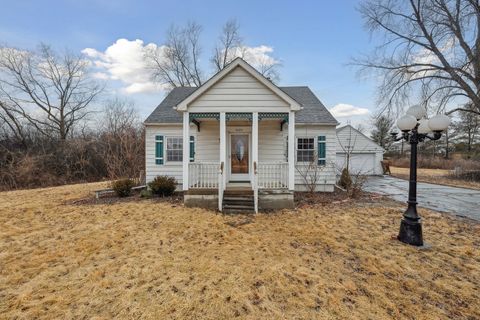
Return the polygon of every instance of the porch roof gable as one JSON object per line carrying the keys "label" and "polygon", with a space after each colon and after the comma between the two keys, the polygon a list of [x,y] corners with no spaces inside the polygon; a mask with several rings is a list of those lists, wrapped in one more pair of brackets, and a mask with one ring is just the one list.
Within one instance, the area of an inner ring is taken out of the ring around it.
{"label": "porch roof gable", "polygon": [[287,94],[265,77],[249,64],[240,58],[236,58],[223,69],[218,72],[202,85],[195,90],[176,105],[176,110],[181,111],[186,111],[190,103],[194,101],[211,88],[217,83],[221,82],[223,78],[232,72],[235,68],[240,67],[258,81],[265,86],[281,99],[287,103],[292,111],[297,111],[302,109],[302,106],[294,99]]}

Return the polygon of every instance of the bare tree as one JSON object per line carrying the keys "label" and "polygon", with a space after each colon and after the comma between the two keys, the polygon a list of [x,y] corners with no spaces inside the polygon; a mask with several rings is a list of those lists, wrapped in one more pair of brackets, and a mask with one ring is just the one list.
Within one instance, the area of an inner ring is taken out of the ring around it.
{"label": "bare tree", "polygon": [[[200,25],[194,22],[189,22],[186,27],[179,27],[172,25],[167,32],[167,39],[163,45],[159,47],[146,47],[144,56],[146,61],[152,72],[153,79],[171,88],[180,87],[198,87],[204,82],[206,73],[202,71],[199,64],[199,60],[202,52],[199,42],[202,29]],[[252,48],[247,47],[242,44],[242,39],[239,32],[239,25],[235,19],[231,19],[225,23],[210,60],[214,67],[214,71],[217,72],[221,70],[237,57],[241,57],[245,60],[253,65],[261,74],[273,81],[279,80],[278,68],[280,64],[278,61],[265,54],[251,53]]]}
{"label": "bare tree", "polygon": [[394,121],[386,115],[380,115],[372,118],[373,129],[371,133],[371,139],[379,145],[386,150],[391,146],[392,141],[390,137],[390,133],[394,125]]}
{"label": "bare tree", "polygon": [[[467,146],[467,152],[470,153],[472,149],[472,145],[476,142],[479,134],[480,128],[480,115],[473,114],[469,112],[463,111],[459,111],[459,119],[453,123],[453,127],[455,134],[454,138],[458,141],[464,141]],[[468,104],[465,108],[469,108]]]}
{"label": "bare tree", "polygon": [[381,0],[365,0],[359,8],[367,27],[372,33],[381,35],[382,42],[371,55],[354,60],[354,64],[361,66],[363,70],[376,70],[382,80],[378,90],[380,103],[384,106],[382,110],[399,111],[409,98],[421,100],[423,104],[433,107],[436,111],[443,110],[448,106],[462,98],[471,102],[474,107],[470,109],[459,107],[452,109],[449,113],[462,110],[480,115],[480,3],[476,0],[411,0],[403,1]]}
{"label": "bare tree", "polygon": [[27,145],[27,135],[25,125],[22,120],[16,116],[16,113],[8,103],[0,100],[0,127],[3,133],[3,140],[7,139],[11,137],[16,141],[25,146]]}
{"label": "bare tree", "polygon": [[242,48],[242,39],[239,33],[239,29],[240,27],[238,23],[235,19],[230,19],[232,20],[227,21],[223,27],[221,35],[219,37],[218,43],[215,48],[211,60],[217,71],[221,70],[233,60],[237,57],[243,55]]}
{"label": "bare tree", "polygon": [[113,179],[124,178],[140,178],[144,168],[144,134],[137,110],[135,108],[133,102],[119,98],[115,98],[106,102],[103,111],[103,116],[101,119],[101,138],[103,145],[104,158],[106,159],[106,167],[109,178]]}
{"label": "bare tree", "polygon": [[166,41],[163,46],[156,48],[147,48],[145,54],[145,58],[152,71],[154,79],[172,88],[185,86],[192,87],[200,86],[203,82],[203,75],[199,66],[199,59],[201,52],[201,47],[199,43],[200,36],[202,29],[200,25],[194,22],[189,22],[186,27],[181,28],[173,25],[168,29]]}
{"label": "bare tree", "polygon": [[101,85],[91,79],[88,74],[88,62],[78,56],[68,53],[59,56],[48,46],[41,43],[38,52],[26,51],[6,47],[0,48],[0,93],[1,99],[6,102],[2,105],[3,112],[10,118],[22,118],[26,120],[44,135],[64,140],[75,125],[84,119],[89,113],[88,107],[103,89]]}
{"label": "bare tree", "polygon": [[365,132],[367,129],[365,125],[366,124],[360,123],[356,125],[355,129],[361,133],[365,133]]}
{"label": "bare tree", "polygon": [[[357,138],[358,134],[356,133],[351,125],[348,125],[348,136],[346,140],[346,143],[342,143],[341,139],[339,138],[337,133],[337,139],[338,145],[345,155],[344,169],[345,167],[349,173],[350,169],[350,160],[354,151],[358,151],[355,146],[357,145]],[[344,168],[336,168],[340,171]]]}
{"label": "bare tree", "polygon": [[141,126],[140,121],[138,113],[135,107],[134,102],[126,99],[116,97],[105,102],[103,109],[103,116],[99,122],[98,127],[101,128],[104,132],[108,132],[114,135],[117,135],[126,130],[130,128],[137,128]]}
{"label": "bare tree", "polygon": [[[308,193],[313,194],[317,189],[321,182],[321,177],[325,178],[323,173],[327,170],[331,169],[334,165],[332,164],[318,165],[318,156],[315,151],[312,157],[311,157],[310,161],[302,163],[297,163],[295,166],[296,170],[300,176],[303,182]],[[323,185],[325,185],[327,181],[323,180]]]}

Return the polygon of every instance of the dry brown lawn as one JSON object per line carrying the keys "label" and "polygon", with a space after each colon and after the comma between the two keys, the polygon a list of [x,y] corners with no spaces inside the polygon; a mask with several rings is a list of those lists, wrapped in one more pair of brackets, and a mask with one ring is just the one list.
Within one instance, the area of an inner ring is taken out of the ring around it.
{"label": "dry brown lawn", "polygon": [[[452,171],[443,169],[428,169],[418,168],[417,171],[417,180],[423,182],[450,186],[467,188],[480,190],[480,182],[452,179],[449,175]],[[409,168],[396,167],[390,166],[391,175],[399,178],[409,180]]]}
{"label": "dry brown lawn", "polygon": [[346,202],[251,216],[223,216],[207,210],[185,208],[181,205],[155,200],[139,200],[110,204],[81,204],[71,200],[87,196],[99,184],[90,184],[0,193],[0,317],[7,319],[110,319],[316,319],[480,319],[480,224],[424,210],[424,236],[432,248],[423,250],[401,244],[392,238],[397,232],[401,210],[399,204],[382,200]]}

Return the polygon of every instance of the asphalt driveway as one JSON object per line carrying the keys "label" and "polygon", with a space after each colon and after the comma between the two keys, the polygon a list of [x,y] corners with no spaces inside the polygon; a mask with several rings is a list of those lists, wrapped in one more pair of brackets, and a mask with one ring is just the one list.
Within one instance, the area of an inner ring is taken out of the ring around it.
{"label": "asphalt driveway", "polygon": [[[417,201],[419,206],[438,211],[463,216],[480,221],[480,190],[474,190],[470,189],[446,186],[419,182],[417,186]],[[399,201],[406,202],[408,197],[408,181],[388,176],[374,176],[369,177],[363,188],[367,191],[385,195],[395,200]]]}

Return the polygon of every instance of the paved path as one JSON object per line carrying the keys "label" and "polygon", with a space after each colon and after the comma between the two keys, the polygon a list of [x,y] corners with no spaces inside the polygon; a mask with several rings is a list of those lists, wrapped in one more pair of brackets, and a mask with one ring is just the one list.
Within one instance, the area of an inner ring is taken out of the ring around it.
{"label": "paved path", "polygon": [[[425,183],[420,182],[417,186],[417,201],[419,206],[442,212],[452,213],[453,214],[463,216],[480,221],[480,190],[476,190],[454,187]],[[408,181],[388,176],[378,177],[369,177],[364,187],[365,191],[386,195],[391,198],[398,201],[406,202],[408,197]]]}

